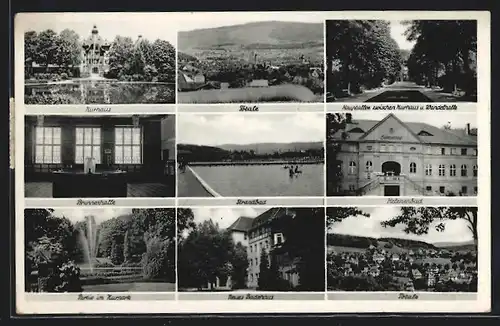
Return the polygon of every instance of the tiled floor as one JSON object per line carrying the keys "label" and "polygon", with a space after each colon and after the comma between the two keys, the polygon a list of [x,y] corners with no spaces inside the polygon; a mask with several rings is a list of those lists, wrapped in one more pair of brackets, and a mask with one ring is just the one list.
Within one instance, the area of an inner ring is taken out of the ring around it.
{"label": "tiled floor", "polygon": [[[169,192],[172,193],[166,185],[158,183],[137,183],[133,184],[127,184],[127,197],[165,197],[169,196]],[[52,182],[26,182],[25,185],[25,197],[36,198],[52,198]]]}

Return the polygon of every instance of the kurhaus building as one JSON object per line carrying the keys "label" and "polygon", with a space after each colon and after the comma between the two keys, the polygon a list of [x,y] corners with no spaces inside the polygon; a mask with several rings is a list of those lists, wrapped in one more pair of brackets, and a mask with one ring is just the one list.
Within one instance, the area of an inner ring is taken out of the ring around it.
{"label": "kurhaus building", "polygon": [[331,138],[341,147],[337,154],[337,166],[340,170],[340,178],[333,188],[328,190],[329,195],[404,196],[466,196],[477,195],[477,178],[478,174],[477,155],[477,129],[471,129],[468,123],[463,129],[439,128],[422,122],[404,122],[391,113],[382,120],[354,120],[348,115],[345,129],[337,131]]}
{"label": "kurhaus building", "polygon": [[175,196],[175,115],[135,115],[133,116],[25,116],[25,197],[170,197]]}

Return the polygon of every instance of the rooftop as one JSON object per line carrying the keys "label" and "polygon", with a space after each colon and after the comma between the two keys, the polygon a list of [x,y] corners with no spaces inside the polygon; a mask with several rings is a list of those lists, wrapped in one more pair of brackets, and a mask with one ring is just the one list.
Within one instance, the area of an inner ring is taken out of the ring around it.
{"label": "rooftop", "polygon": [[[381,120],[357,120],[353,119],[351,123],[347,124],[345,130],[349,136],[347,140],[359,140],[363,138],[379,125],[390,117],[392,116],[401,123],[404,127],[408,128],[411,133],[424,144],[436,144],[459,145],[477,145],[477,129],[472,127],[469,134],[466,128],[460,129],[448,129],[440,128],[421,122],[405,122],[398,119],[395,115],[391,113]],[[340,140],[343,130],[338,130],[332,138]]]}
{"label": "rooftop", "polygon": [[228,227],[229,230],[246,232],[247,231],[252,227],[252,224],[254,220],[254,218],[243,216],[241,216],[234,222]]}

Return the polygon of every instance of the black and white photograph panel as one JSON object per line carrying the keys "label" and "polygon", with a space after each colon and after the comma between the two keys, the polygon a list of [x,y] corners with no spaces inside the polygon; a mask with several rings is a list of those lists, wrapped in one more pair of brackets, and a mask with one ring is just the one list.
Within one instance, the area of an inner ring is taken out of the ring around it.
{"label": "black and white photograph panel", "polygon": [[25,197],[52,198],[69,198],[162,197],[175,197],[175,115],[66,116],[57,115],[47,116],[25,116]]}
{"label": "black and white photograph panel", "polygon": [[366,112],[358,114],[327,113],[327,196],[477,196],[478,188],[477,114],[438,113],[428,114]]}
{"label": "black and white photograph panel", "polygon": [[178,273],[179,291],[190,292],[241,291],[325,291],[325,248],[324,244],[325,224],[325,212],[323,207],[313,208],[291,208],[287,207],[259,208],[248,207],[240,208],[204,207],[200,208],[178,208],[178,234],[180,238],[178,248]]}
{"label": "black and white photograph panel", "polygon": [[327,102],[477,102],[477,20],[471,20],[344,20],[328,20],[326,24],[327,88]]}
{"label": "black and white photograph panel", "polygon": [[324,114],[311,113],[275,114],[265,114],[255,115],[249,114],[178,114],[178,125],[177,159],[178,167],[178,197],[234,197],[257,196],[324,196]]}
{"label": "black and white photograph panel", "polygon": [[30,21],[24,34],[24,54],[25,104],[90,104],[175,103],[176,33],[166,25],[167,20],[159,16],[150,16],[146,19],[137,15],[123,15],[81,14],[62,13],[38,16]]}
{"label": "black and white photograph panel", "polygon": [[25,292],[150,292],[175,292],[175,208],[147,209],[117,208],[81,208],[45,209],[25,209]]}
{"label": "black and white photograph panel", "polygon": [[284,13],[266,20],[267,15],[243,17],[235,13],[231,16],[215,16],[213,20],[194,20],[184,26],[178,34],[178,103],[227,103],[298,102],[324,102],[324,25],[322,20],[309,18],[304,15],[292,17]]}
{"label": "black and white photograph panel", "polygon": [[362,291],[366,292],[381,291],[453,292],[477,292],[478,283],[477,250],[477,207],[406,207],[387,206],[383,207],[327,207],[327,279],[329,291]]}

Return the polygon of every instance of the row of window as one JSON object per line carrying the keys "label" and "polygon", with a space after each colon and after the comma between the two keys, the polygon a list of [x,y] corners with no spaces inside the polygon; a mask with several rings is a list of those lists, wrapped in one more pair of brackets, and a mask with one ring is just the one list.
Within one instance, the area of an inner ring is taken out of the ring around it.
{"label": "row of window", "polygon": [[[460,194],[464,195],[468,194],[468,187],[466,186],[462,186],[461,189]],[[442,194],[446,194],[446,190],[445,186],[439,186],[438,191]],[[352,184],[351,184],[347,187],[349,187],[349,191],[354,191],[356,190],[356,186]],[[433,190],[432,186],[426,186],[426,191],[428,192],[432,192]],[[478,187],[474,185],[473,190],[474,195],[477,195],[478,189]]]}
{"label": "row of window", "polygon": [[[464,156],[471,155],[468,148],[444,147],[439,148],[439,147],[426,146],[425,151],[426,154],[433,154],[433,148],[435,149],[434,154],[449,155],[458,155],[458,150],[460,150],[460,155]],[[402,152],[403,148],[401,144],[396,145],[392,145],[380,144],[380,152]],[[349,147],[349,151],[354,152],[358,151],[356,145],[352,144]],[[373,150],[373,145],[369,145],[365,148],[369,151]],[[477,149],[473,148],[472,151],[472,155],[477,156]],[[408,149],[413,152],[417,150],[417,148],[413,146]]]}
{"label": "row of window", "polygon": [[[357,164],[353,161],[349,161],[349,167],[348,172],[351,176],[357,174],[357,168],[356,170]],[[460,168],[460,176],[464,177],[468,177],[468,165],[462,164]],[[449,166],[449,176],[457,176],[457,167],[454,163]],[[417,174],[417,166],[415,162],[410,162],[409,167],[409,174]],[[431,164],[425,164],[425,176],[432,176],[433,169]],[[444,164],[440,164],[438,168],[438,176],[445,176],[446,174],[445,170],[446,168]],[[366,161],[365,168],[366,172],[373,172],[373,161]],[[478,169],[477,165],[473,165],[472,172],[473,170],[473,176],[477,178]]]}
{"label": "row of window", "polygon": [[[115,127],[114,157],[115,164],[142,164],[142,131],[140,127]],[[35,127],[35,163],[61,163],[61,127]],[[79,127],[75,129],[75,164],[83,164],[85,157],[94,157],[96,164],[101,164],[101,147],[102,141],[100,128],[86,127]]]}

